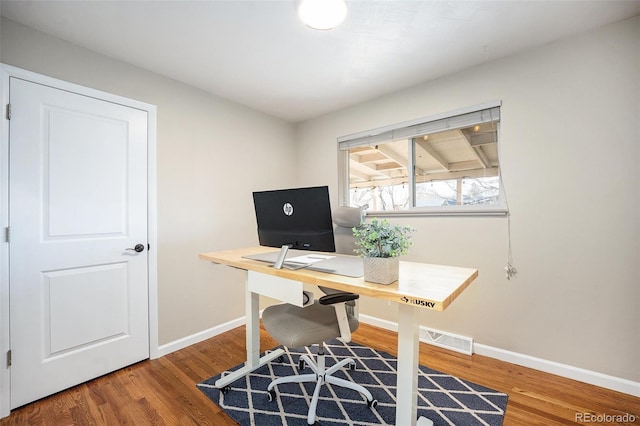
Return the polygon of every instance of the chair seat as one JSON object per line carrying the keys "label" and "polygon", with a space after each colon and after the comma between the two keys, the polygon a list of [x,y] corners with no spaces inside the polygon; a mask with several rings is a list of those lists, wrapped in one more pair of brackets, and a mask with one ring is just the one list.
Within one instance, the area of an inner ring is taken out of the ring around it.
{"label": "chair seat", "polygon": [[[333,305],[322,305],[316,300],[313,305],[303,308],[288,304],[280,304],[267,307],[263,312],[262,317],[264,325],[271,336],[284,346],[295,348],[309,346],[334,339],[341,336]],[[352,332],[356,330],[359,324],[356,318],[349,316],[349,327]]]}

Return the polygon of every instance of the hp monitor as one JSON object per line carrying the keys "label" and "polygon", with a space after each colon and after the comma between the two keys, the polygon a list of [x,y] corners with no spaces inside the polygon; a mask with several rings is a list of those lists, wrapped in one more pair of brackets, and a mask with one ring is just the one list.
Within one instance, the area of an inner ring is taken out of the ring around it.
{"label": "hp monitor", "polygon": [[335,252],[335,247],[328,186],[312,187],[254,192],[253,195],[260,245],[280,248],[284,245],[297,249],[330,252]]}

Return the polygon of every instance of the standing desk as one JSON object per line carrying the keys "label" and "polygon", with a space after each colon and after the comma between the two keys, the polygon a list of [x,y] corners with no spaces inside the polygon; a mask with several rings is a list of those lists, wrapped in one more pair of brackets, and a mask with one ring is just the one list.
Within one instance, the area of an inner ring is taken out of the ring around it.
{"label": "standing desk", "polygon": [[268,247],[252,247],[241,249],[199,254],[201,259],[247,271],[246,288],[246,340],[247,360],[244,367],[216,382],[216,387],[223,388],[239,378],[280,356],[284,351],[272,351],[260,358],[259,295],[267,296],[300,306],[304,305],[303,288],[304,283],[391,301],[398,305],[398,353],[396,425],[417,425],[417,390],[419,355],[419,313],[423,308],[442,312],[459,296],[478,275],[477,269],[444,266],[413,262],[400,261],[400,279],[391,285],[383,285],[367,282],[362,278],[355,278],[306,269],[293,270],[276,269],[265,263],[243,257],[279,250]]}

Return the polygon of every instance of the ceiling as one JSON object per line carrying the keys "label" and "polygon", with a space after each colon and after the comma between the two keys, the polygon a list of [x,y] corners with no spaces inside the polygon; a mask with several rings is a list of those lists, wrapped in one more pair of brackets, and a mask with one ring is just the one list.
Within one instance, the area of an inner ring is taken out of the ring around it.
{"label": "ceiling", "polygon": [[296,0],[157,1],[28,1],[4,1],[1,6],[2,16],[103,54],[132,64],[294,123],[306,120],[492,60],[639,14],[640,0],[626,1],[437,1],[392,1],[348,0],[349,14],[342,25],[332,31],[317,31],[306,27],[297,19]]}

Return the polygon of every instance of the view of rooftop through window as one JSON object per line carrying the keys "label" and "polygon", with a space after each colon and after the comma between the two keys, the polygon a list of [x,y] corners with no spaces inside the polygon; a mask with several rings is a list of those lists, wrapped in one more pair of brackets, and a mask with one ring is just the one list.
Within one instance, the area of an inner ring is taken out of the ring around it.
{"label": "view of rooftop through window", "polygon": [[[499,109],[495,108],[496,116],[470,124],[468,116],[464,127],[429,132],[405,138],[382,140],[375,140],[376,144],[356,143],[348,148],[349,192],[349,201],[352,206],[368,205],[368,211],[399,211],[415,209],[427,209],[433,207],[495,205],[500,204],[500,188],[498,146]],[[437,127],[449,126],[442,119]]]}

